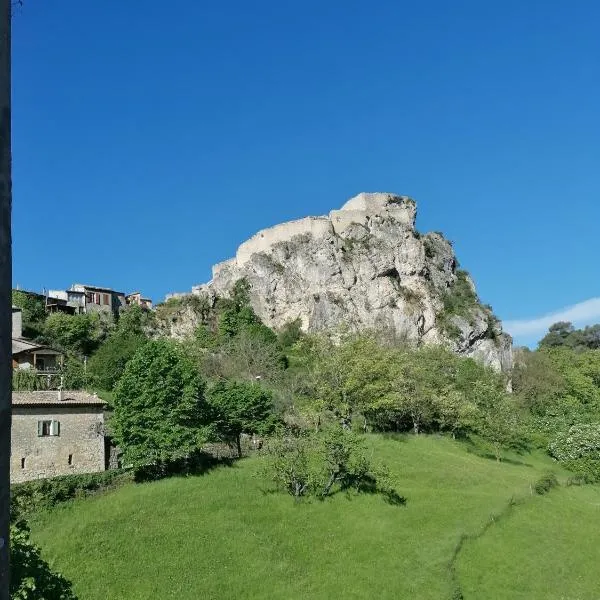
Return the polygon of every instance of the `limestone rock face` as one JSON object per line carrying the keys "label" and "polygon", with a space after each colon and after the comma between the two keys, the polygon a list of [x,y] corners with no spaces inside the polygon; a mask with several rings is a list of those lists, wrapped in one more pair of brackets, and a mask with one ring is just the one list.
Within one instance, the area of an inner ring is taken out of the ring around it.
{"label": "limestone rock face", "polygon": [[307,218],[281,224],[259,232],[239,247],[235,257],[213,267],[213,280],[192,289],[193,294],[204,295],[212,302],[216,296],[228,296],[237,280],[245,278],[250,285],[251,304],[258,315],[269,327],[277,329],[299,318],[304,331],[332,330],[343,324],[352,330],[382,330],[397,338],[418,343],[446,343],[459,354],[476,357],[498,370],[509,371],[512,361],[511,338],[502,332],[501,326],[490,310],[478,302],[473,283],[465,272],[459,271],[451,244],[439,233],[420,234],[415,230],[416,204],[411,198],[387,193],[361,193],[327,216]]}

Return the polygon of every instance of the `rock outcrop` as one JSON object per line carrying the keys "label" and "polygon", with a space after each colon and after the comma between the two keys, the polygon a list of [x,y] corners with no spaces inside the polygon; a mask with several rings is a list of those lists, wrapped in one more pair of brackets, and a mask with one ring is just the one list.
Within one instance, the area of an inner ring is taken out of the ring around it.
{"label": "rock outcrop", "polygon": [[266,324],[276,329],[299,318],[304,331],[332,330],[343,324],[356,331],[371,329],[389,332],[394,337],[418,343],[445,343],[461,354],[478,358],[498,370],[508,371],[511,366],[511,340],[489,308],[479,303],[473,283],[466,272],[458,270],[452,245],[439,233],[420,234],[415,230],[416,204],[411,198],[385,193],[361,193],[327,216],[307,218],[278,225],[261,231],[240,246],[234,258],[213,267],[213,279],[208,283],[194,287],[191,293],[207,297],[212,303],[216,297],[229,295],[236,281],[244,277],[250,285],[251,302],[255,311]]}

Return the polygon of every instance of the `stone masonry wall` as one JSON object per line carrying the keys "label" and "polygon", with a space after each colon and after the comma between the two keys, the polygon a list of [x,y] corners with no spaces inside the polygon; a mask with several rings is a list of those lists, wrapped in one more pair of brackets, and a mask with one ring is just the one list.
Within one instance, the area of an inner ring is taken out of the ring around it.
{"label": "stone masonry wall", "polygon": [[[11,484],[29,480],[60,475],[103,471],[105,467],[104,421],[102,407],[70,406],[13,406],[11,454]],[[60,421],[60,435],[38,437],[38,421],[55,420]],[[69,455],[73,464],[69,464]]]}

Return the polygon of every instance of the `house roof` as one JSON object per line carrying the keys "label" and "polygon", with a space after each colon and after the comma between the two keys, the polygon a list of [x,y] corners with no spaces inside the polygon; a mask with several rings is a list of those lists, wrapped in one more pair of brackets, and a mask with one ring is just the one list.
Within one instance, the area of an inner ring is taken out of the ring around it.
{"label": "house roof", "polygon": [[12,355],[16,355],[25,352],[39,352],[43,351],[44,354],[49,354],[58,355],[62,354],[60,351],[54,350],[44,345],[36,343],[30,340],[27,340],[23,338],[12,338]]}
{"label": "house roof", "polygon": [[12,392],[12,406],[18,406],[94,406],[103,407],[106,403],[95,395],[90,394],[84,391],[68,391],[62,390],[62,400],[59,400],[59,391],[42,391]]}
{"label": "house roof", "polygon": [[[111,288],[81,284],[74,284],[74,285],[82,287],[86,290],[92,290],[102,292],[107,292],[122,296],[126,295],[122,292],[117,291]],[[72,289],[66,291],[78,291]]]}

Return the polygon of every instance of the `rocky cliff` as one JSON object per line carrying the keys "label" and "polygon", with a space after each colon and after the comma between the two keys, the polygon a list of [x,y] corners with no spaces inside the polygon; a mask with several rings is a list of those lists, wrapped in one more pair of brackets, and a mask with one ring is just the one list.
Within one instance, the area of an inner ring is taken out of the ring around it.
{"label": "rocky cliff", "polygon": [[213,267],[213,278],[209,283],[193,287],[193,294],[205,296],[212,302],[218,296],[228,296],[237,279],[245,278],[250,285],[251,302],[255,311],[266,324],[275,329],[299,318],[305,331],[331,330],[343,324],[354,330],[374,329],[388,332],[393,337],[421,343],[445,343],[461,354],[478,358],[498,370],[509,370],[511,366],[511,340],[489,308],[479,303],[473,283],[466,272],[459,270],[451,244],[439,233],[419,234],[415,228],[416,204],[411,198],[385,193],[362,193],[348,201],[340,210],[333,210],[328,216],[307,218],[282,224],[261,231],[240,246],[234,258]]}

